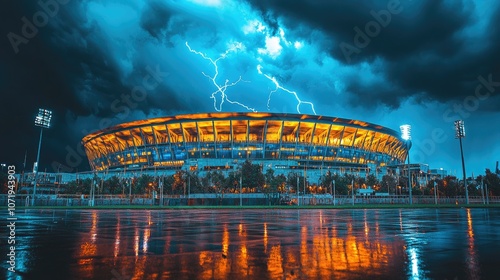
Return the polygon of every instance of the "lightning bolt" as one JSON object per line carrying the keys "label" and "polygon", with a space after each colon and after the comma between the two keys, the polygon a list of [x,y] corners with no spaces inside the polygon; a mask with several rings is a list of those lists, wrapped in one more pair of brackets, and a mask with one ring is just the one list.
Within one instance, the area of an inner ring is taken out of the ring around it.
{"label": "lightning bolt", "polygon": [[[214,109],[219,112],[222,111],[222,106],[225,101],[232,104],[238,105],[250,111],[256,112],[257,111],[253,108],[243,104],[237,101],[230,100],[226,94],[227,89],[234,86],[242,81],[241,75],[236,81],[230,82],[227,78],[224,83],[225,84],[220,84],[216,81],[218,77],[219,73],[218,67],[217,63],[221,60],[225,58],[228,54],[232,52],[236,52],[244,47],[242,43],[238,43],[234,44],[217,58],[215,60],[209,57],[205,54],[201,52],[192,49],[189,45],[187,41],[185,44],[189,51],[200,56],[204,59],[209,61],[213,65],[214,69],[214,75],[212,76],[207,75],[205,72],[202,72],[203,75],[211,80],[217,90],[212,92],[211,97],[214,101]],[[217,96],[220,92],[220,103],[217,107]]]}
{"label": "lightning bolt", "polygon": [[298,102],[296,108],[298,113],[301,114],[300,109],[300,105],[302,104],[306,104],[310,106],[312,110],[315,115],[317,114],[314,108],[314,104],[311,102],[306,101],[302,101],[298,96],[298,94],[294,91],[289,90],[281,86],[275,77],[269,75],[262,72],[262,67],[261,65],[257,65],[257,70],[259,74],[264,75],[264,76],[275,84],[276,88],[270,92],[268,98],[267,103],[267,107],[269,111],[269,105],[271,98],[272,94],[278,91],[278,90],[282,90],[293,95],[297,101]]}

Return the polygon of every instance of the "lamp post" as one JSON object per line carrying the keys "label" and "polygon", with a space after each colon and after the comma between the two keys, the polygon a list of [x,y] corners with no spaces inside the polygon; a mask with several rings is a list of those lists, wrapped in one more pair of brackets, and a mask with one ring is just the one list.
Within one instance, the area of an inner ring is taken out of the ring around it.
{"label": "lamp post", "polygon": [[129,204],[131,204],[132,200],[131,193],[132,195],[131,189],[132,191],[132,180],[133,182],[132,178],[134,177],[130,178],[126,181],[128,182],[127,184],[129,188]]}
{"label": "lamp post", "polygon": [[304,170],[303,188],[302,204],[305,205],[305,201],[306,197],[305,198],[306,192],[306,183],[307,183],[306,179],[307,173],[306,174],[307,167],[307,165]]}
{"label": "lamp post", "polygon": [[437,197],[437,187],[438,185],[436,181],[433,182],[434,188],[434,198],[436,206],[438,204]]}
{"label": "lamp post", "polygon": [[163,207],[163,177],[159,176],[158,181],[159,181],[158,183],[160,191],[160,197],[159,201],[160,207]]}
{"label": "lamp post", "polygon": [[354,179],[352,179],[351,184],[351,191],[352,201],[352,205],[354,205],[355,196],[354,195]]}
{"label": "lamp post", "polygon": [[484,181],[482,175],[481,177],[481,189],[482,201],[484,205],[485,203],[484,188]]}
{"label": "lamp post", "polygon": [[242,207],[242,171],[241,169],[239,184],[239,193],[240,203],[240,207]]}
{"label": "lamp post", "polygon": [[192,172],[188,171],[188,199],[190,199],[191,187],[191,179],[190,181],[191,177],[191,173]]}
{"label": "lamp post", "polygon": [[486,184],[484,184],[486,197],[486,204],[489,204],[489,198],[488,185]]}
{"label": "lamp post", "polygon": [[463,179],[466,196],[466,204],[469,204],[469,199],[467,186],[466,179],[466,173],[464,159],[463,153],[462,140],[465,136],[465,132],[464,121],[462,120],[457,120],[453,123],[455,124],[456,135],[455,135],[459,140],[461,153],[461,157],[463,173]]}
{"label": "lamp post", "polygon": [[297,188],[296,187],[297,191],[297,206],[300,206],[300,198],[299,193],[300,195],[299,180],[299,173],[297,173],[297,184],[296,182]]}
{"label": "lamp post", "polygon": [[331,181],[333,182],[333,200],[334,206],[336,205],[335,198],[336,198],[335,195],[336,197],[335,192],[335,180]]}
{"label": "lamp post", "polygon": [[410,156],[409,154],[411,146],[411,126],[407,124],[403,125],[401,125],[400,128],[402,136],[401,136],[403,140],[405,140],[408,150],[407,156],[408,160],[408,178],[409,198],[409,203],[411,206],[412,202],[412,189],[411,180],[410,161]]}
{"label": "lamp post", "polygon": [[36,164],[34,170],[34,184],[32,202],[33,207],[35,202],[36,191],[38,172],[39,159],[43,133],[43,128],[49,128],[52,115],[52,111],[44,109],[39,109],[39,111],[36,117],[35,118],[35,126],[41,127],[40,131],[40,135],[38,148],[37,155]]}
{"label": "lamp post", "polygon": [[94,172],[94,176],[93,179],[91,183],[91,187],[89,197],[89,206],[93,207],[95,202],[95,187],[97,184],[97,176]]}

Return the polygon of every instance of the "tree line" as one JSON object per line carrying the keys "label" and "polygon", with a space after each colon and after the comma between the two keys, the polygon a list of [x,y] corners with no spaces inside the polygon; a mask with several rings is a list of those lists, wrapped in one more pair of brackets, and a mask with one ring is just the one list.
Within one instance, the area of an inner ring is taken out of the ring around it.
{"label": "tree line", "polygon": [[[320,177],[319,182],[309,182],[303,175],[303,170],[282,174],[275,174],[275,170],[270,168],[266,169],[261,165],[246,160],[238,170],[229,171],[215,170],[206,172],[202,177],[198,171],[192,172],[181,170],[172,175],[155,177],[147,174],[132,178],[122,178],[115,176],[105,179],[97,177],[72,181],[58,190],[60,194],[86,194],[90,193],[91,186],[94,185],[96,194],[105,194],[142,195],[160,191],[160,185],[163,185],[163,191],[165,195],[182,195],[190,193],[248,193],[260,192],[265,193],[311,193],[315,194],[332,193],[339,195],[350,195],[354,184],[354,190],[370,187],[376,191],[392,194],[408,194],[408,177],[385,174],[380,181],[372,174],[362,177],[351,174],[336,174],[328,171]],[[413,180],[412,191],[413,195],[434,195],[435,190],[441,196],[465,196],[465,190],[461,181],[453,176],[447,176],[443,178],[429,179],[425,186],[416,185],[416,180]],[[490,195],[495,196],[500,195],[500,177],[486,168],[486,173],[467,181],[469,196],[481,196],[481,186],[486,185]],[[3,172],[0,176],[0,185],[5,194],[7,189],[7,177]]]}
{"label": "tree line", "polygon": [[[334,193],[340,195],[350,195],[354,184],[354,190],[371,187],[377,192],[388,193],[392,195],[405,195],[409,194],[408,177],[391,174],[384,175],[380,181],[373,173],[362,177],[351,174],[337,174],[329,171],[322,175],[317,183],[310,182],[302,175],[303,171],[291,172],[286,175],[282,174],[275,174],[275,170],[269,168],[264,171],[261,165],[245,161],[239,170],[229,172],[218,170],[207,171],[202,177],[197,171],[191,172],[180,170],[173,175],[156,177],[145,174],[134,178],[122,179],[114,176],[105,180],[98,178],[75,181],[70,182],[60,193],[73,194],[85,194],[90,192],[91,184],[95,183],[97,194],[149,194],[154,191],[159,192],[162,183],[164,195],[185,195],[189,193],[253,193],[257,192],[264,193],[310,193],[317,194]],[[425,185],[418,185],[416,179],[412,179],[412,195],[434,195],[435,189],[437,194],[444,197],[465,196],[465,190],[461,181],[453,176],[447,176],[443,178],[430,178]],[[467,181],[469,196],[481,196],[481,186],[486,185],[490,195],[495,196],[500,195],[500,177],[486,168],[486,173]]]}

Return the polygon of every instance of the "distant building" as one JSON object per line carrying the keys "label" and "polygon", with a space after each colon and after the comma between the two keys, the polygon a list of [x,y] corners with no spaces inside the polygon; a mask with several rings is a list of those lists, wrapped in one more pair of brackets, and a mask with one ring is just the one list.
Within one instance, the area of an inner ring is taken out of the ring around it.
{"label": "distant building", "polygon": [[402,164],[391,166],[389,167],[390,173],[396,176],[400,177],[404,177],[408,178],[408,171],[410,170],[411,177],[411,181],[413,186],[425,186],[431,178],[431,171],[428,164],[416,163],[411,163],[409,169],[408,168],[408,164]]}
{"label": "distant building", "polygon": [[[60,186],[63,186],[76,179],[76,173],[56,173],[42,172],[38,172],[37,181],[37,191],[40,193],[57,193]],[[32,192],[34,179],[34,172],[25,172],[20,174],[16,174],[18,182],[18,192],[21,193],[24,191],[28,192]]]}
{"label": "distant building", "polygon": [[448,171],[443,169],[444,168],[439,168],[441,169],[431,169],[429,172],[430,177],[439,178],[437,179],[442,179],[448,176]]}

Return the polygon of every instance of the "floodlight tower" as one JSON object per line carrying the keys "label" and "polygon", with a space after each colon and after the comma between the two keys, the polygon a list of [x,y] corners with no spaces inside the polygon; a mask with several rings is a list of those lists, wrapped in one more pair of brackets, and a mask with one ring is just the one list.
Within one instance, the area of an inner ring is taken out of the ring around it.
{"label": "floodlight tower", "polygon": [[403,140],[405,140],[407,147],[408,151],[407,155],[408,161],[408,178],[409,198],[409,203],[411,206],[412,202],[412,190],[411,181],[410,162],[410,156],[409,154],[412,143],[411,142],[411,126],[407,124],[403,125],[401,125],[400,128],[402,136],[401,136]]}
{"label": "floodlight tower", "polygon": [[466,179],[466,173],[464,159],[463,153],[462,140],[465,136],[465,132],[464,121],[462,120],[457,120],[454,122],[455,126],[456,133],[455,137],[459,139],[461,154],[462,165],[463,173],[463,178],[465,191],[466,197],[466,204],[469,204],[469,199],[467,186]]}
{"label": "floodlight tower", "polygon": [[34,184],[32,201],[32,205],[34,206],[35,200],[37,181],[38,171],[40,152],[42,140],[43,132],[43,128],[49,128],[52,115],[52,111],[44,109],[39,109],[38,115],[36,116],[35,121],[35,126],[37,126],[41,128],[37,155],[36,164],[34,170]]}

